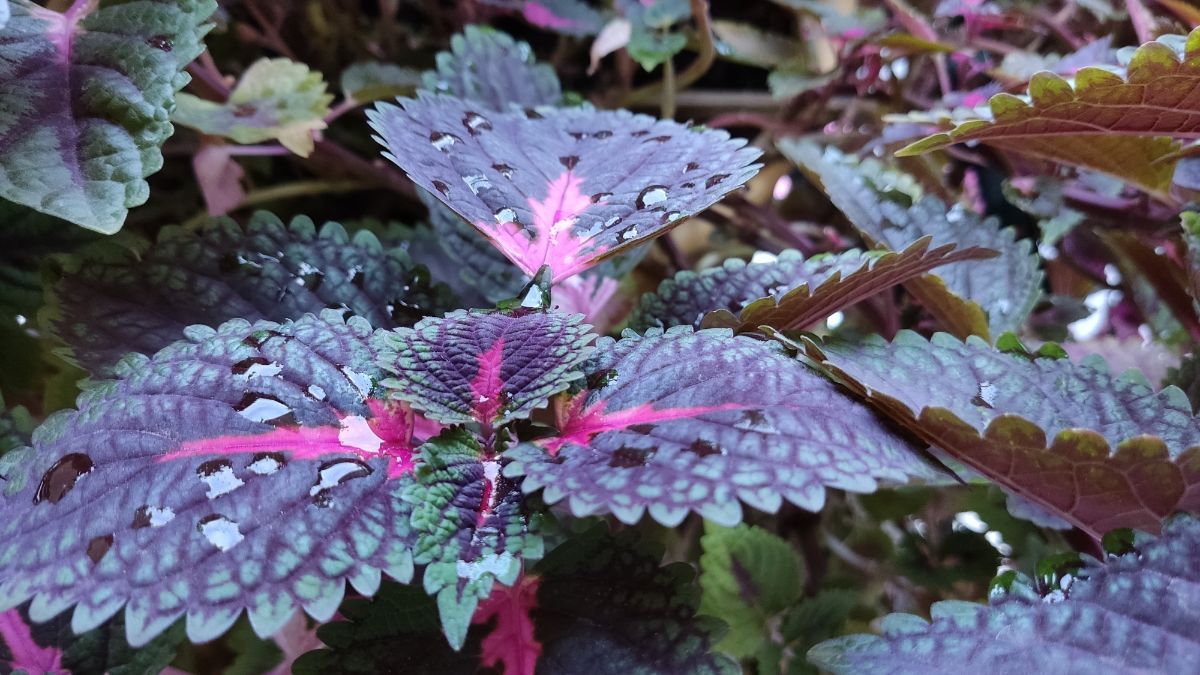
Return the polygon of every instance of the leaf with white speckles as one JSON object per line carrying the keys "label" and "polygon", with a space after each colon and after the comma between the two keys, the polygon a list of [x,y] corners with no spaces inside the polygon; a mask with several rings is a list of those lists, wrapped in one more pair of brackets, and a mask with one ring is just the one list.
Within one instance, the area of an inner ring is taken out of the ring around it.
{"label": "leaf with white speckles", "polygon": [[740,501],[772,513],[786,500],[809,510],[819,510],[824,503],[826,486],[860,492],[875,491],[880,481],[896,483],[939,475],[913,447],[886,428],[868,409],[853,404],[836,387],[773,345],[718,329],[696,332],[682,327],[663,332],[649,331],[644,337],[629,333],[618,342],[602,338],[595,357],[586,365],[587,388],[558,406],[558,435],[509,450],[514,459],[505,475],[522,476],[526,493],[544,488],[544,498],[550,503],[566,500],[577,515],[611,512],[624,522],[635,523],[647,509],[656,520],[674,526],[691,510],[717,523],[732,525],[742,520]]}
{"label": "leaf with white speckles", "polygon": [[1167,522],[1159,539],[1138,535],[1130,552],[1110,558],[1105,564],[1089,563],[1049,588],[1025,577],[1010,578],[994,586],[989,605],[953,600],[938,602],[931,607],[932,622],[910,614],[891,614],[882,620],[883,635],[851,635],[821,643],[808,652],[808,659],[825,671],[841,674],[899,675],[903,673],[959,673],[966,669],[998,675],[1025,675],[1033,673],[1137,672],[1178,673],[1194,671],[1200,646],[1200,568],[1195,562],[1200,552],[1200,521],[1182,516]]}
{"label": "leaf with white speckles", "polygon": [[408,508],[399,495],[413,470],[411,412],[369,397],[379,376],[368,323],[330,311],[283,324],[231,321],[216,329],[194,326],[182,340],[149,357],[134,354],[117,365],[117,380],[93,382],[78,399],[78,409],[53,414],[34,432],[31,451],[16,450],[22,461],[4,464],[0,500],[0,612],[32,599],[29,611],[35,621],[45,621],[74,606],[71,624],[78,633],[97,627],[123,608],[130,644],[141,646],[186,614],[189,638],[198,643],[218,637],[246,610],[257,633],[272,635],[300,608],[325,621],[336,611],[348,579],[361,593],[373,593],[383,572],[406,581],[413,573]]}

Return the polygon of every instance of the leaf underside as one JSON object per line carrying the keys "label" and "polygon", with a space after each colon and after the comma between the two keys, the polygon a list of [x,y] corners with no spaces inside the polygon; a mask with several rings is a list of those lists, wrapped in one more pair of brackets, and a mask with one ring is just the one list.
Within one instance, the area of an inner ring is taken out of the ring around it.
{"label": "leaf underside", "polygon": [[1194,563],[1200,554],[1200,522],[1182,515],[1165,523],[1161,538],[1136,537],[1133,552],[1085,567],[1080,574],[1043,596],[1028,578],[1015,579],[1006,591],[993,592],[990,605],[951,600],[934,603],[931,623],[909,614],[893,614],[883,619],[883,636],[853,635],[822,643],[809,652],[809,660],[831,673],[956,673],[965,668],[1000,675],[1036,673],[1133,672],[1188,672],[1194,670],[1200,638],[1200,568]]}
{"label": "leaf underside", "polygon": [[[684,219],[708,207],[755,175],[758,151],[720,131],[696,131],[682,125],[624,111],[599,111],[587,108],[543,108],[494,113],[480,103],[420,92],[417,99],[403,99],[401,107],[381,103],[368,115],[388,158],[405,170],[411,178],[472,224],[529,276],[549,264],[556,282],[663,232]],[[529,139],[538,139],[538,152],[528,152]]]}
{"label": "leaf underside", "polygon": [[211,26],[205,22],[217,8],[216,0],[137,0],[95,8],[93,3],[76,3],[63,15],[25,0],[12,0],[10,20],[0,33],[0,52],[15,57],[0,60],[0,196],[99,232],[112,233],[122,228],[128,209],[146,202],[150,190],[145,178],[162,168],[161,146],[173,131],[168,117],[175,107],[175,94],[190,78],[181,70],[203,50],[202,38]]}
{"label": "leaf underside", "polygon": [[932,236],[934,246],[952,243],[962,248],[974,246],[997,251],[999,256],[991,260],[960,262],[942,266],[931,275],[911,281],[905,286],[956,335],[998,336],[1003,333],[1017,330],[1025,321],[1040,297],[1042,276],[1037,255],[1029,241],[1016,239],[1015,229],[1001,227],[995,218],[984,219],[957,205],[949,209],[933,196],[922,197],[909,206],[893,201],[864,178],[866,169],[858,166],[831,147],[823,151],[809,142],[787,139],[778,144],[781,151],[804,170],[815,175],[826,194],[864,238],[898,252],[922,237]]}
{"label": "leaf underside", "polygon": [[257,212],[244,227],[229,219],[217,219],[198,230],[164,227],[155,243],[139,253],[114,243],[104,243],[80,252],[67,262],[50,292],[50,306],[42,318],[53,334],[69,346],[71,358],[93,373],[106,375],[117,360],[127,352],[152,353],[182,337],[184,327],[192,324],[217,325],[231,319],[283,321],[332,307],[345,308],[380,328],[411,325],[426,315],[442,313],[449,306],[447,290],[431,282],[425,269],[414,264],[399,246],[386,246],[368,230],[349,235],[340,225],[331,222],[318,228],[307,217],[298,217],[286,224],[267,212]]}
{"label": "leaf underside", "polygon": [[1074,364],[1066,359],[1034,358],[1000,352],[974,337],[964,343],[944,333],[930,340],[904,330],[890,344],[877,337],[853,344],[808,342],[808,352],[838,379],[889,417],[1013,493],[1030,500],[1097,537],[1117,527],[1134,527],[1157,533],[1162,519],[1177,510],[1200,510],[1200,427],[1183,392],[1172,386],[1156,393],[1137,370],[1115,378],[1097,358]]}
{"label": "leaf underside", "polygon": [[560,417],[558,437],[516,447],[505,475],[525,477],[522,487],[527,493],[544,487],[544,498],[551,503],[566,499],[576,516],[610,512],[626,523],[636,523],[647,510],[659,522],[673,526],[692,510],[719,524],[734,525],[742,519],[740,500],[762,511],[776,512],[784,499],[807,510],[819,510],[824,503],[826,486],[860,492],[875,491],[879,481],[898,483],[940,475],[912,447],[883,427],[868,410],[850,404],[834,386],[769,344],[714,328],[693,333],[690,327],[677,327],[666,332],[650,331],[643,337],[630,332],[619,342],[601,339],[594,358],[585,366],[589,388],[564,405],[569,413]]}
{"label": "leaf underside", "polygon": [[200,643],[221,635],[246,608],[255,631],[264,636],[279,630],[301,605],[312,616],[327,621],[341,603],[347,578],[362,594],[374,593],[382,571],[405,581],[412,575],[407,506],[396,496],[400,479],[411,473],[410,430],[402,415],[367,398],[378,375],[367,322],[331,311],[283,324],[231,321],[217,329],[193,327],[188,337],[150,357],[134,354],[117,365],[118,380],[93,382],[78,399],[79,409],[53,414],[34,434],[31,448],[7,454],[0,497],[0,612],[31,599],[30,616],[43,622],[74,606],[71,625],[78,633],[96,628],[123,607],[130,644],[142,646],[186,613],[188,639]]}
{"label": "leaf underside", "polygon": [[1170,138],[1195,138],[1200,136],[1200,30],[1186,36],[1170,35],[1142,45],[1133,54],[1122,74],[1107,68],[1089,66],[1077,70],[1072,82],[1046,70],[1032,76],[1027,98],[1001,92],[989,100],[990,116],[960,121],[954,128],[916,142],[899,151],[900,155],[916,154],[966,141],[981,141],[1009,150],[1108,173],[1156,194],[1167,194],[1176,162],[1164,160],[1177,148]]}

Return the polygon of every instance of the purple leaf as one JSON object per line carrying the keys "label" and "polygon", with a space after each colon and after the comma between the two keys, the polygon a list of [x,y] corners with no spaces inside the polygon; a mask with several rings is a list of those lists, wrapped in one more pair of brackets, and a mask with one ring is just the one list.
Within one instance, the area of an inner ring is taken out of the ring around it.
{"label": "purple leaf", "polygon": [[476,102],[494,111],[506,111],[513,105],[528,107],[558,104],[562,99],[562,90],[556,74],[550,66],[537,63],[528,44],[513,40],[510,36],[487,27],[470,25],[463,32],[450,38],[451,51],[437,54],[437,69],[423,74],[423,83],[426,90]]}
{"label": "purple leaf", "polygon": [[465,429],[457,428],[445,432],[421,446],[416,461],[416,481],[405,492],[403,498],[412,505],[411,525],[415,535],[414,561],[426,565],[423,576],[425,591],[436,596],[444,634],[455,649],[462,648],[478,603],[489,596],[496,581],[508,585],[516,583],[525,558],[541,558],[543,541],[537,532],[538,516],[527,514],[520,489],[501,474],[502,464],[500,458]]}
{"label": "purple leaf", "polygon": [[1110,558],[1105,564],[1090,563],[1074,574],[1062,576],[1051,589],[1025,577],[997,579],[988,605],[952,600],[934,603],[931,623],[909,614],[893,614],[883,619],[883,636],[852,635],[821,643],[808,652],[809,661],[831,673],[952,673],[968,669],[998,675],[1022,675],[1030,673],[1149,672],[1173,673],[1194,671],[1200,643],[1200,568],[1194,563],[1200,554],[1200,522],[1184,515],[1167,522],[1159,540],[1137,535],[1132,552]]}
{"label": "purple leaf", "polygon": [[381,104],[367,114],[389,158],[405,170],[413,180],[463,216],[531,277],[544,265],[549,265],[557,282],[623,250],[661,234],[685,218],[707,208],[756,174],[758,151],[720,131],[697,131],[676,123],[621,111],[599,111],[587,108],[490,111],[481,104],[439,95],[420,94],[418,100],[403,99],[403,107]]}
{"label": "purple leaf", "polygon": [[38,429],[23,462],[5,467],[5,492],[0,501],[0,612],[32,598],[30,617],[42,622],[75,605],[71,626],[80,633],[98,626],[124,607],[129,643],[140,647],[186,613],[188,638],[199,643],[221,635],[246,608],[253,628],[264,637],[282,627],[300,605],[318,620],[327,620],[338,608],[347,578],[363,594],[375,592],[382,572],[406,581],[412,574],[407,505],[397,496],[412,471],[412,414],[369,398],[377,372],[367,322],[331,311],[289,323],[230,321],[219,328],[191,327],[187,338],[151,356],[130,355],[117,366],[118,380],[93,383],[78,399],[79,410],[55,413]]}
{"label": "purple leaf", "polygon": [[785,499],[808,510],[819,510],[825,501],[825,486],[861,492],[874,491],[880,481],[899,483],[940,475],[909,444],[889,431],[866,409],[851,404],[834,386],[772,345],[723,330],[699,331],[681,327],[662,333],[650,330],[644,337],[629,332],[621,341],[600,340],[596,355],[586,368],[589,388],[560,407],[557,437],[517,446],[505,475],[523,476],[526,493],[545,487],[544,497],[550,504],[567,498],[575,515],[611,512],[624,522],[635,523],[648,507],[655,520],[674,526],[691,510],[719,524],[732,525],[741,520],[739,499],[761,510],[774,513]]}
{"label": "purple leaf", "polygon": [[380,328],[412,324],[425,315],[441,313],[449,305],[446,289],[431,283],[427,272],[413,263],[399,247],[385,246],[371,233],[363,230],[351,236],[339,224],[327,223],[318,229],[307,217],[296,217],[288,226],[271,214],[258,211],[244,228],[228,218],[213,221],[198,230],[175,227],[163,228],[157,242],[138,253],[109,242],[82,251],[68,262],[52,289],[51,307],[44,317],[55,334],[70,346],[73,359],[94,373],[109,373],[113,363],[127,352],[151,353],[182,337],[183,328],[191,324],[219,325],[232,318],[284,320],[331,307],[345,307]]}
{"label": "purple leaf", "polygon": [[976,247],[957,251],[949,244],[929,250],[930,237],[922,237],[901,252],[865,252],[857,250],[805,259],[794,251],[785,251],[776,261],[747,264],[739,260],[728,261],[721,267],[697,273],[685,271],[662,283],[657,293],[644,295],[638,313],[631,321],[631,328],[691,324],[697,327],[730,327],[740,332],[753,331],[764,325],[781,330],[803,329],[865,298],[925,273],[941,265],[968,259],[988,257],[990,252]]}
{"label": "purple leaf", "polygon": [[100,232],[113,233],[121,228],[129,208],[145,203],[150,189],[145,179],[162,167],[161,145],[173,132],[167,116],[175,109],[175,94],[189,79],[181,70],[204,49],[201,39],[212,25],[204,23],[218,7],[214,0],[138,0],[107,4],[77,0],[62,14],[23,0],[15,0],[0,39],[0,116],[0,196]]}
{"label": "purple leaf", "polygon": [[525,417],[582,376],[581,365],[591,351],[590,344],[594,338],[580,316],[551,313],[508,314],[457,311],[440,318],[425,319],[411,329],[400,329],[385,335],[381,365],[398,376],[383,383],[391,389],[391,397],[408,402],[430,418],[448,424],[478,422],[489,428]]}
{"label": "purple leaf", "polygon": [[1013,228],[1002,228],[995,218],[985,219],[958,206],[947,209],[946,205],[931,196],[920,197],[910,205],[888,199],[888,186],[907,176],[866,163],[856,164],[830,147],[823,152],[811,143],[788,139],[777,144],[782,152],[806,171],[815,175],[828,197],[865,239],[898,252],[924,236],[932,236],[934,245],[952,243],[964,248],[972,245],[997,251],[1000,255],[992,260],[959,262],[942,266],[933,274],[938,278],[911,280],[906,287],[956,334],[998,335],[1019,329],[1040,297],[1042,274],[1030,241],[1017,240]]}
{"label": "purple leaf", "polygon": [[1114,378],[1099,358],[1081,362],[1000,352],[976,337],[964,343],[944,333],[929,340],[904,330],[889,344],[878,338],[853,343],[807,343],[809,356],[823,364],[833,376],[903,426],[1001,486],[1097,537],[1115,527],[1135,527],[1156,532],[1162,519],[1177,510],[1200,510],[1200,476],[1196,460],[1200,447],[1200,427],[1183,392],[1171,386],[1156,392],[1136,370]]}

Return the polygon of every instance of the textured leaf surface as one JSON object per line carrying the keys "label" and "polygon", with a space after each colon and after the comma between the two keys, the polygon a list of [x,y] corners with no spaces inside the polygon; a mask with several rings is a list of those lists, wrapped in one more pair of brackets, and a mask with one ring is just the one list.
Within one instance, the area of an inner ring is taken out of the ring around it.
{"label": "textured leaf surface", "polygon": [[488,27],[471,25],[465,28],[464,32],[450,38],[451,51],[438,53],[436,69],[423,75],[424,87],[428,91],[477,102],[493,111],[507,111],[513,106],[530,107],[560,104],[562,97],[561,85],[553,69],[548,65],[537,63],[529,45]]}
{"label": "textured leaf surface", "polygon": [[966,141],[980,141],[1043,158],[1098,170],[1132,182],[1154,193],[1166,194],[1174,169],[1174,161],[1161,161],[1176,148],[1169,138],[1200,138],[1200,31],[1193,31],[1189,36],[1169,35],[1143,45],[1134,52],[1124,71],[1107,67],[1083,67],[1076,72],[1072,82],[1045,70],[1032,76],[1027,98],[1002,93],[990,98],[988,115],[959,122],[953,130],[928,137],[901,150],[898,154],[916,154]]}
{"label": "textured leaf surface", "polygon": [[921,279],[908,283],[907,288],[957,335],[998,335],[1019,329],[1040,297],[1042,276],[1036,253],[1028,241],[1017,239],[1013,228],[1002,228],[995,218],[984,219],[957,205],[949,209],[935,197],[927,196],[917,200],[911,206],[888,199],[882,187],[865,180],[869,169],[859,169],[834,149],[827,149],[824,154],[812,143],[785,139],[778,144],[782,152],[804,169],[816,175],[828,197],[866,239],[894,250],[903,250],[921,237],[932,236],[934,245],[953,243],[961,249],[974,246],[998,251],[999,256],[991,260],[958,262],[940,267],[936,272],[936,279]]}
{"label": "textured leaf surface", "polygon": [[533,611],[537,637],[544,646],[537,673],[612,675],[663,673],[687,673],[691,675],[731,675],[740,669],[725,657],[710,652],[724,628],[719,620],[696,615],[699,599],[692,566],[679,563],[661,567],[662,551],[638,540],[633,530],[610,535],[605,524],[596,524],[553,550],[533,570],[540,579],[537,609]]}
{"label": "textured leaf surface", "polygon": [[122,620],[118,619],[78,636],[71,628],[69,617],[62,617],[43,623],[33,623],[24,608],[0,612],[0,669],[39,675],[43,673],[107,673],[113,675],[131,675],[161,672],[174,658],[185,633],[183,623],[179,622],[140,649],[131,648],[127,641]]}
{"label": "textured leaf surface", "polygon": [[296,154],[307,157],[314,149],[312,133],[327,127],[324,118],[334,97],[326,92],[326,84],[320,73],[310,70],[306,65],[283,58],[271,59],[263,58],[248,67],[224,104],[202,99],[185,93],[178,96],[178,107],[172,117],[174,121],[207,134],[227,137],[239,143],[255,143],[275,139]]}
{"label": "textured leaf surface", "polygon": [[373,61],[354,63],[344,70],[340,77],[340,86],[344,95],[359,103],[364,103],[392,98],[413,93],[422,81],[421,74],[415,70],[388,63]]}
{"label": "textured leaf surface", "polygon": [[437,597],[443,630],[454,649],[462,648],[478,602],[488,597],[496,581],[509,585],[515,583],[526,558],[541,558],[543,542],[537,532],[537,517],[525,513],[521,491],[501,474],[502,460],[464,429],[457,427],[421,445],[416,461],[417,481],[403,496],[413,507],[411,522],[415,534],[414,559],[419,564],[425,564],[424,585],[427,592]]}
{"label": "textured leaf surface", "polygon": [[705,209],[752,177],[759,167],[752,163],[759,153],[721,131],[696,131],[679,124],[623,111],[600,111],[584,108],[500,112],[488,111],[481,104],[438,95],[421,94],[417,100],[403,100],[403,108],[382,104],[368,114],[391,158],[417,183],[460,214],[529,275],[549,264],[557,281],[577,273],[614,254],[664,232],[683,219]]}
{"label": "textured leaf surface", "polygon": [[267,636],[280,628],[300,605],[315,618],[327,621],[342,600],[346,578],[367,595],[377,589],[381,571],[406,581],[412,573],[407,507],[395,493],[412,468],[410,416],[367,398],[377,376],[370,327],[359,317],[346,322],[333,310],[286,324],[229,322],[216,330],[200,327],[153,357],[131,356],[118,367],[119,380],[94,383],[78,398],[79,409],[54,414],[34,433],[32,449],[15,451],[24,461],[7,464],[0,501],[0,611],[32,599],[31,618],[42,622],[75,605],[71,626],[80,633],[99,625],[124,607],[129,643],[140,647],[186,613],[188,638],[199,643],[220,636],[246,607],[256,632]]}
{"label": "textured leaf surface", "polygon": [[527,313],[514,315],[457,310],[443,318],[425,319],[411,329],[398,329],[384,338],[387,351],[383,356],[383,366],[398,376],[387,384],[392,390],[392,396],[413,405],[428,417],[444,423],[479,422],[490,427],[523,418],[583,376],[580,366],[590,353],[591,335],[581,316],[555,313]]}
{"label": "textured leaf surface", "polygon": [[217,9],[215,0],[139,0],[96,7],[97,2],[74,2],[64,15],[38,6],[29,0],[13,0],[12,15],[0,36],[0,100],[0,196],[100,232],[111,233],[121,228],[128,209],[146,202],[150,191],[145,178],[162,167],[161,145],[174,131],[167,118],[175,106],[175,94],[189,79],[181,70],[203,50],[201,39],[210,26],[203,23]]}
{"label": "textured leaf surface", "polygon": [[877,338],[856,343],[809,344],[811,356],[822,361],[835,376],[896,421],[1005,488],[1040,505],[1098,537],[1112,528],[1135,527],[1157,532],[1161,520],[1175,510],[1200,510],[1200,427],[1183,392],[1171,386],[1156,393],[1136,370],[1114,378],[1102,361],[1033,358],[999,352],[975,337],[964,343],[940,333],[930,341],[905,330],[891,344]]}
{"label": "textured leaf surface", "polygon": [[317,634],[325,648],[305,654],[294,663],[293,672],[297,675],[327,675],[331,673],[435,673],[439,675],[474,675],[478,673],[480,649],[477,632],[473,632],[470,641],[459,651],[453,650],[439,634],[439,618],[436,602],[417,587],[384,582],[378,594],[370,600],[361,598],[348,600],[339,611],[340,619],[320,627]]}
{"label": "textured leaf surface", "polygon": [[697,273],[685,271],[663,282],[656,293],[645,295],[629,326],[634,329],[689,324],[698,327],[728,327],[740,332],[752,331],[763,325],[782,330],[804,329],[869,296],[923,274],[943,264],[993,255],[987,251],[976,248],[956,252],[952,244],[929,250],[930,238],[925,237],[900,252],[866,252],[854,250],[835,255],[819,256],[806,260],[795,251],[786,251],[776,261],[750,264],[734,259],[719,267]]}
{"label": "textured leaf surface", "polygon": [[231,318],[283,320],[330,307],[346,308],[378,327],[411,325],[424,316],[446,310],[449,296],[443,287],[432,284],[425,269],[414,264],[400,248],[383,245],[375,235],[363,230],[352,236],[334,222],[318,228],[307,217],[296,217],[288,226],[269,213],[259,211],[244,228],[229,219],[216,219],[197,231],[173,226],[162,229],[157,242],[139,253],[113,244],[102,244],[82,252],[68,262],[52,289],[52,308],[44,318],[55,334],[71,348],[73,358],[91,372],[106,373],[125,352],[152,353],[179,338],[190,323],[216,326]]}
{"label": "textured leaf surface", "polygon": [[744,525],[731,529],[708,525],[701,541],[703,553],[700,559],[701,573],[699,580],[703,593],[699,611],[708,616],[718,617],[730,624],[730,631],[718,645],[719,649],[736,657],[753,655],[769,636],[768,621],[799,600],[803,591],[804,569],[799,556],[786,541],[760,528]]}
{"label": "textured leaf surface", "polygon": [[1167,522],[1160,539],[1139,536],[1135,541],[1136,551],[1082,568],[1077,578],[1066,576],[1060,586],[1043,595],[1031,579],[1014,579],[1007,591],[995,589],[989,606],[964,601],[944,601],[932,605],[932,624],[914,615],[892,614],[883,620],[883,636],[854,635],[822,643],[809,652],[809,659],[832,673],[959,673],[966,669],[997,674],[1116,672],[1194,672],[1200,647],[1200,568],[1194,563],[1200,553],[1200,523],[1186,516]]}
{"label": "textured leaf surface", "polygon": [[[648,675],[662,673],[686,673],[690,675],[731,675],[739,671],[728,658],[710,653],[722,629],[719,620],[695,616],[699,599],[691,567],[682,563],[660,568],[662,552],[639,541],[634,531],[610,534],[604,524],[595,524],[554,549],[525,578],[519,588],[536,592],[535,602],[526,596],[520,602],[543,649],[535,667],[538,675]],[[296,674],[340,672],[353,673],[399,672],[460,673],[494,672],[487,667],[488,641],[495,637],[512,638],[493,617],[481,618],[471,630],[465,648],[456,654],[438,635],[437,609],[415,589],[386,583],[372,602],[348,601],[342,611],[345,620],[323,626],[318,634],[328,648],[305,655],[296,664]],[[530,662],[518,669],[508,660],[504,664],[505,675],[530,675]]]}
{"label": "textured leaf surface", "polygon": [[825,486],[861,492],[874,491],[878,480],[897,482],[936,475],[912,447],[886,429],[868,410],[851,404],[835,387],[769,344],[716,329],[695,332],[680,326],[665,333],[650,331],[643,337],[629,332],[619,343],[603,338],[587,368],[589,388],[562,405],[558,422],[559,436],[514,448],[516,461],[506,469],[506,475],[523,475],[526,493],[545,487],[544,498],[551,503],[567,499],[576,515],[611,512],[624,522],[635,523],[648,508],[655,520],[674,526],[691,510],[719,524],[734,525],[742,518],[739,499],[762,511],[775,512],[784,499],[809,510],[819,510],[825,501]]}

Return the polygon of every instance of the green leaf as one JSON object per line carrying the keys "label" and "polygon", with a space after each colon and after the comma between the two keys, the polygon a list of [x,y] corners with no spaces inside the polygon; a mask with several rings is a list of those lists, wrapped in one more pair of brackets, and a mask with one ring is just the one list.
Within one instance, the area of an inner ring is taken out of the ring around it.
{"label": "green leaf", "polygon": [[314,149],[313,132],[326,128],[325,118],[333,97],[327,93],[326,84],[320,73],[309,69],[306,65],[283,58],[269,59],[264,58],[257,61],[246,70],[224,104],[206,100],[187,94],[179,94],[177,109],[172,117],[173,121],[207,134],[225,137],[244,144],[276,140],[297,155],[307,157]]}
{"label": "green leaf", "polygon": [[354,63],[342,72],[340,80],[340,87],[345,96],[360,104],[411,94],[421,83],[421,75],[418,71],[393,64],[374,61]]}
{"label": "green leaf", "polygon": [[900,150],[897,155],[913,155],[967,141],[979,141],[1012,151],[1107,173],[1161,197],[1167,194],[1176,163],[1171,156],[1178,148],[1171,138],[1200,138],[1200,97],[1195,94],[1200,84],[1200,28],[1187,36],[1169,35],[1139,46],[1123,69],[1090,66],[1079,69],[1071,81],[1045,70],[1032,76],[1027,97],[1001,93],[990,98],[987,112],[959,122],[952,130],[924,138]]}
{"label": "green leaf", "polygon": [[211,26],[204,23],[217,7],[215,0],[137,0],[99,4],[97,0],[76,0],[64,15],[41,7],[28,0],[13,0],[11,16],[0,37],[0,133],[0,196],[93,230],[111,234],[122,227],[128,210],[145,202],[150,194],[146,177],[162,168],[161,144],[174,132],[168,118],[175,107],[175,94],[190,78],[181,70],[203,50],[201,39]]}
{"label": "green leaf", "polygon": [[700,584],[703,592],[700,608],[702,614],[720,618],[730,624],[730,630],[716,648],[738,658],[753,655],[768,637],[768,621],[798,600],[803,590],[804,571],[801,559],[787,542],[761,528],[743,525],[732,528],[725,528],[708,523],[701,541],[702,548]]}
{"label": "green leaf", "polygon": [[669,32],[661,32],[643,28],[635,27],[627,47],[628,54],[647,71],[651,71],[664,63],[683,50],[687,44],[687,38],[684,34]]}
{"label": "green leaf", "polygon": [[852,635],[825,642],[808,651],[809,660],[831,673],[931,673],[976,672],[1006,675],[1037,673],[1150,672],[1172,673],[1193,671],[1200,642],[1200,570],[1195,563],[1200,551],[1200,522],[1183,515],[1168,522],[1158,540],[1140,534],[1133,539],[1131,552],[1109,558],[1106,564],[1090,563],[1049,579],[1054,585],[1011,574],[993,586],[989,605],[950,600],[933,604],[931,623],[910,614],[892,614],[882,620],[883,635]]}

